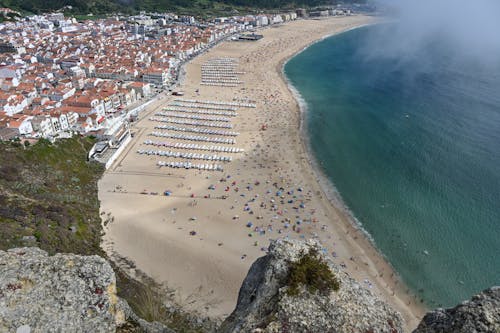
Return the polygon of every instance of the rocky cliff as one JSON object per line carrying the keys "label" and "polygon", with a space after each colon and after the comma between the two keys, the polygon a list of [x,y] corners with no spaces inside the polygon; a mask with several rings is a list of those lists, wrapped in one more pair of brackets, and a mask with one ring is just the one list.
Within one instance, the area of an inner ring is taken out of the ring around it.
{"label": "rocky cliff", "polygon": [[488,289],[455,307],[450,309],[437,309],[426,314],[416,330],[412,333],[474,333],[478,332],[485,333],[500,333],[500,286]]}
{"label": "rocky cliff", "polygon": [[[223,323],[219,331],[223,333],[243,332],[262,333],[301,332],[342,333],[402,332],[402,320],[399,314],[319,254],[320,248],[317,243],[286,240],[278,240],[271,244],[268,255],[258,259],[251,267],[242,285],[235,310]],[[18,248],[0,252],[0,332],[32,333],[30,332],[114,332],[123,325],[128,328],[131,321],[140,329],[133,332],[174,332],[159,323],[149,323],[136,316],[126,302],[117,297],[115,275],[107,260],[97,256],[82,256],[70,254],[58,254],[51,256],[38,248]],[[494,287],[451,309],[438,309],[427,313],[414,333],[500,333],[500,287]],[[323,274],[324,267],[334,275],[334,287],[325,288],[328,275]],[[304,285],[293,291],[293,283],[303,278]],[[319,260],[303,261],[307,256]]]}
{"label": "rocky cliff", "polygon": [[223,333],[238,332],[348,332],[402,332],[402,320],[400,314],[393,310],[384,302],[374,296],[372,292],[364,288],[328,261],[329,266],[339,283],[338,291],[333,290],[326,295],[318,292],[311,292],[304,287],[297,295],[290,295],[287,283],[291,266],[307,253],[321,250],[317,243],[286,240],[277,240],[270,246],[268,255],[257,260],[251,267],[240,290],[236,308],[230,316],[226,319],[221,328]]}
{"label": "rocky cliff", "polygon": [[172,332],[158,323],[148,323],[137,317],[125,302],[117,297],[115,274],[107,261],[97,256],[82,256],[70,254],[58,254],[51,256],[38,248],[18,248],[0,252],[0,332],[113,332],[129,320],[139,324],[145,332]]}

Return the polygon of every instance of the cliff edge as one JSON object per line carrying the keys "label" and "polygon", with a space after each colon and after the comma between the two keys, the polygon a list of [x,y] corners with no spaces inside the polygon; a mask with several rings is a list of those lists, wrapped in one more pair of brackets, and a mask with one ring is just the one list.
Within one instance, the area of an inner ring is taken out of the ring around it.
{"label": "cliff edge", "polygon": [[496,286],[486,290],[453,308],[449,309],[438,309],[428,312],[424,317],[418,327],[413,333],[500,333],[500,287]]}
{"label": "cliff edge", "polygon": [[[232,313],[223,323],[220,331],[224,333],[243,332],[343,332],[347,333],[356,332],[383,332],[394,333],[403,331],[401,315],[375,296],[371,291],[363,287],[320,255],[320,259],[327,264],[338,283],[337,287],[323,294],[320,290],[312,292],[305,285],[297,292],[290,293],[290,274],[296,263],[310,253],[321,253],[321,247],[314,241],[277,240],[271,244],[268,255],[260,258],[252,265],[246,277],[240,290],[236,308]],[[313,268],[310,272],[313,279],[319,275]],[[306,272],[304,281],[308,281]]]}
{"label": "cliff edge", "polygon": [[[403,332],[402,316],[322,256],[319,244],[313,241],[298,241],[282,239],[272,242],[267,255],[256,260],[251,267],[241,287],[235,309],[217,331],[223,333],[250,332],[254,333],[309,332],[361,333],[384,332],[392,333]],[[117,296],[115,274],[107,261],[99,256],[83,256],[71,254],[58,254],[51,256],[39,248],[16,248],[6,251],[0,251],[0,332],[28,333],[33,332],[114,332],[120,328],[125,333],[130,322],[140,329],[132,332],[175,332],[157,322],[150,323],[138,317],[130,308],[126,302]],[[437,309],[427,313],[414,333],[500,333],[500,287],[493,287],[450,309]]]}
{"label": "cliff edge", "polygon": [[149,323],[137,317],[125,301],[117,297],[115,274],[107,261],[99,256],[83,256],[71,254],[58,254],[51,256],[39,248],[17,248],[6,251],[0,251],[0,332],[115,332],[117,328],[131,321],[137,324],[146,332],[173,332],[157,323]]}

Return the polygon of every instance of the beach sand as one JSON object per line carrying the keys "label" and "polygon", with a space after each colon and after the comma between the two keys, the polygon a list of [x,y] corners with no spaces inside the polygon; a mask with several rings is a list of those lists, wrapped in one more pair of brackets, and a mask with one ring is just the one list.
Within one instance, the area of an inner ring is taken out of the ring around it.
{"label": "beach sand", "polygon": [[[360,16],[316,20],[301,20],[261,30],[264,38],[255,42],[224,42],[188,63],[185,68],[186,74],[180,87],[185,93],[184,99],[231,101],[235,99],[256,100],[257,108],[240,108],[232,130],[240,132],[234,146],[246,149],[244,153],[219,155],[233,156],[233,162],[225,163],[223,172],[159,168],[156,161],[180,161],[184,160],[136,154],[137,149],[163,149],[142,144],[145,140],[174,141],[169,139],[148,136],[158,124],[147,119],[176,98],[168,95],[155,102],[140,114],[140,120],[133,124],[134,140],[98,183],[101,211],[115,218],[105,228],[103,247],[111,257],[118,255],[132,260],[138,269],[176,291],[177,301],[188,310],[195,310],[204,315],[224,318],[234,309],[241,284],[253,260],[265,254],[261,248],[268,246],[269,240],[281,237],[316,237],[331,253],[335,252],[334,262],[344,265],[349,274],[388,302],[403,315],[408,329],[415,328],[424,311],[420,301],[410,294],[394,272],[361,231],[354,227],[348,214],[339,204],[328,200],[317,173],[313,171],[302,137],[299,105],[282,77],[282,66],[285,61],[311,43],[329,35],[373,22],[373,18]],[[201,86],[201,65],[211,58],[230,57],[238,60],[244,84],[234,88]],[[298,220],[302,221],[300,233],[291,226]],[[284,190],[282,199],[275,195],[281,186]],[[264,235],[253,230],[257,226],[266,231]],[[161,195],[167,189],[173,192],[170,197]],[[287,217],[290,221],[290,228],[284,228]],[[224,200],[215,198],[223,195],[229,196]],[[144,191],[160,194],[140,194]],[[207,189],[213,183],[215,190]],[[250,220],[252,228],[245,227]],[[264,123],[267,130],[260,129]]]}

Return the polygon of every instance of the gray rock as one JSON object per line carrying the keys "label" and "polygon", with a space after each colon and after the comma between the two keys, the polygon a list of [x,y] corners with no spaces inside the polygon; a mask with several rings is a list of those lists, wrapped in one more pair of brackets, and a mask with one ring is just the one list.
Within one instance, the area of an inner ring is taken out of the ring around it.
{"label": "gray rock", "polygon": [[500,288],[499,286],[488,289],[455,307],[450,309],[437,309],[426,314],[417,328],[413,333],[500,333]]}
{"label": "gray rock", "polygon": [[146,332],[173,332],[157,323],[148,323],[136,316],[124,301],[117,297],[115,274],[107,261],[99,256],[82,256],[70,254],[58,254],[50,256],[38,247],[12,249],[5,252],[0,250],[0,332],[113,332],[129,318],[140,324]]}
{"label": "gray rock", "polygon": [[16,333],[30,333],[31,331],[31,329],[29,325],[23,325],[19,327],[18,327],[16,331]]}
{"label": "gray rock", "polygon": [[400,314],[392,309],[386,304],[339,269],[333,263],[328,262],[331,269],[340,282],[340,290],[331,292],[328,296],[303,290],[298,296],[289,296],[286,291],[288,287],[284,283],[289,271],[290,263],[298,260],[302,252],[307,253],[312,249],[320,250],[319,244],[313,241],[308,242],[281,239],[273,242],[270,247],[268,255],[260,258],[252,265],[244,281],[239,293],[236,309],[232,313],[222,324],[220,331],[224,333],[241,332],[325,332],[388,332],[393,333],[402,331],[402,319]]}
{"label": "gray rock", "polygon": [[22,239],[22,241],[27,242],[34,242],[36,241],[36,237],[34,236],[23,236]]}

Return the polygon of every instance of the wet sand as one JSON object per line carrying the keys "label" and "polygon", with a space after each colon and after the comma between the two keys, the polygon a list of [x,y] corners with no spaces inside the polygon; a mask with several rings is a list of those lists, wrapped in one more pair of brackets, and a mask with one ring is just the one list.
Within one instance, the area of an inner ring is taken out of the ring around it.
{"label": "wet sand", "polygon": [[[176,150],[145,145],[144,140],[177,141],[149,135],[159,123],[148,120],[176,97],[165,97],[149,106],[132,127],[135,139],[105,174],[99,184],[101,211],[114,217],[114,221],[106,226],[103,247],[110,255],[117,254],[133,261],[138,268],[156,280],[176,290],[177,300],[189,310],[195,310],[205,315],[219,317],[227,316],[234,308],[240,286],[252,262],[263,254],[269,240],[281,237],[300,238],[318,238],[336,263],[343,266],[350,275],[375,292],[403,314],[408,328],[415,328],[424,311],[418,300],[410,295],[395,273],[361,231],[354,227],[349,216],[339,203],[328,199],[320,176],[314,171],[302,137],[300,107],[282,76],[282,63],[311,43],[326,36],[374,22],[372,18],[359,16],[318,20],[303,20],[261,30],[264,38],[255,42],[224,42],[187,64],[185,77],[180,87],[185,93],[184,99],[229,101],[254,100],[258,108],[239,108],[231,130],[241,132],[233,146],[246,149],[244,153],[219,155],[232,156],[234,161],[224,164],[224,172],[175,169],[156,166],[158,161],[185,161],[181,159],[136,154],[137,149]],[[201,85],[201,65],[211,58],[230,57],[238,60],[238,69],[247,72],[240,77],[245,83],[237,87],[214,87]],[[161,195],[166,190],[172,191],[171,197]],[[245,225],[252,222],[251,229]]]}

